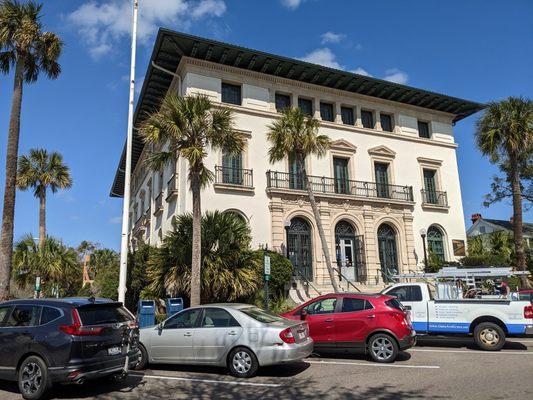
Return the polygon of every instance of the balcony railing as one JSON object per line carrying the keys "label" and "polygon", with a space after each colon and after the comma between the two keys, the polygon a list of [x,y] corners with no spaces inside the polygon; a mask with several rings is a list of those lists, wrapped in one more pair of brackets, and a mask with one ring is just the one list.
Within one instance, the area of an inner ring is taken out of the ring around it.
{"label": "balcony railing", "polygon": [[254,187],[253,186],[253,169],[243,169],[220,166],[215,166],[215,183],[218,184],[238,186],[250,188]]}
{"label": "balcony railing", "polygon": [[433,191],[421,190],[422,198],[422,205],[433,205],[443,207],[447,207],[448,205],[447,192],[443,191]]}
{"label": "balcony railing", "polygon": [[[405,201],[413,201],[413,191],[411,186],[406,186],[383,184],[372,182],[358,181],[316,176],[308,176],[313,190],[316,193],[341,194],[359,197],[391,199]],[[294,190],[306,190],[304,180],[302,175],[298,174],[274,171],[267,171],[267,187],[270,188]]]}

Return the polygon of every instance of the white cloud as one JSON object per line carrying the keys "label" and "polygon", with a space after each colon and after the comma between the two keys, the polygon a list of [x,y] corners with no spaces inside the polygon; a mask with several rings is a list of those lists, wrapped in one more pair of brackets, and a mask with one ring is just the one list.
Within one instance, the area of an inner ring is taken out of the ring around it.
{"label": "white cloud", "polygon": [[373,76],[364,69],[360,67],[357,68],[349,72],[351,72],[357,74],[367,76],[371,76],[369,77]]}
{"label": "white cloud", "polygon": [[294,10],[298,8],[302,2],[306,1],[304,0],[281,0],[282,5],[287,8]]}
{"label": "white cloud", "polygon": [[[88,46],[90,54],[94,59],[98,59],[110,53],[120,40],[129,37],[131,33],[131,0],[108,0],[98,3],[92,0],[83,4],[67,16],[67,22],[77,29],[80,35]],[[225,0],[202,0],[198,1],[186,0],[151,0],[140,2],[138,25],[138,39],[141,44],[146,44],[154,34],[160,26],[170,26],[177,29],[186,29],[195,21],[206,18],[220,17],[226,10]]]}
{"label": "white cloud", "polygon": [[321,35],[322,40],[321,42],[322,44],[331,43],[338,43],[346,38],[346,35],[341,33],[336,33],[329,31]]}
{"label": "white cloud", "polygon": [[392,68],[385,71],[385,75],[382,79],[392,82],[402,84],[406,84],[408,80],[408,74],[396,68]]}
{"label": "white cloud", "polygon": [[110,218],[108,222],[111,224],[121,224],[122,222],[122,216],[116,216],[118,217],[114,217]]}
{"label": "white cloud", "polygon": [[320,48],[313,51],[300,59],[308,62],[321,65],[332,68],[339,69],[343,69],[345,68],[336,61],[336,56],[329,48],[325,47],[324,48]]}

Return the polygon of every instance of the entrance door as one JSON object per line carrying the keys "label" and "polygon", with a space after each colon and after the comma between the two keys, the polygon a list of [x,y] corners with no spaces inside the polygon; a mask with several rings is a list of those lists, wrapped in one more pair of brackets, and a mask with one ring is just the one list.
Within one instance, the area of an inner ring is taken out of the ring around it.
{"label": "entrance door", "polygon": [[356,232],[354,228],[349,222],[342,220],[335,227],[336,256],[337,262],[337,267],[341,272],[342,275],[340,279],[346,279],[350,281],[354,281],[361,282],[364,278],[364,269],[363,254],[364,250],[363,243],[363,239],[362,235],[355,236]]}
{"label": "entrance door", "polygon": [[334,157],[333,160],[334,169],[335,191],[336,193],[349,194],[349,186],[348,163],[348,159]]}
{"label": "entrance door", "polygon": [[396,239],[396,234],[392,227],[386,224],[382,224],[378,230],[378,245],[381,268],[382,275],[384,282],[392,282],[392,275],[399,273],[398,272],[397,250]]}
{"label": "entrance door", "polygon": [[385,163],[375,163],[375,177],[377,197],[386,198],[390,198],[389,189],[389,180],[388,173],[389,165]]}
{"label": "entrance door", "polygon": [[312,265],[312,244],[310,226],[303,218],[293,218],[288,231],[288,252],[289,258],[292,263],[295,270],[306,279],[311,281],[313,280]]}
{"label": "entrance door", "polygon": [[436,184],[435,180],[436,170],[431,170],[423,169],[424,181],[424,185],[426,193],[426,197],[425,201],[430,204],[438,204],[436,189]]}

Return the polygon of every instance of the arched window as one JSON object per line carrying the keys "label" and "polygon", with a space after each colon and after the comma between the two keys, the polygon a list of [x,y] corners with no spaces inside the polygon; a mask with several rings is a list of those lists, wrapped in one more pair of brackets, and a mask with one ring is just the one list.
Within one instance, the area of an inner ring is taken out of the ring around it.
{"label": "arched window", "polygon": [[291,220],[290,226],[288,229],[287,236],[288,244],[287,248],[289,258],[297,274],[301,275],[306,279],[312,281],[313,277],[312,264],[312,249],[311,228],[308,222],[304,218],[296,217]]}
{"label": "arched window", "polygon": [[345,279],[352,281],[356,281],[360,282],[364,280],[364,265],[362,261],[362,253],[363,247],[362,236],[356,236],[356,231],[352,224],[344,220],[342,220],[335,225],[335,244],[337,267],[341,273],[339,277],[340,280]]}
{"label": "arched window", "polygon": [[234,215],[243,221],[243,222],[248,223],[248,220],[244,213],[243,214],[240,210],[232,209],[227,209],[229,210],[225,210],[224,213],[230,213]]}
{"label": "arched window", "polygon": [[445,262],[444,240],[444,236],[442,231],[438,227],[434,226],[430,226],[427,232],[427,237],[428,249],[432,252],[438,257],[441,262]]}
{"label": "arched window", "polygon": [[392,282],[392,275],[397,274],[398,270],[397,243],[395,230],[389,224],[382,224],[378,229],[378,248],[382,274],[384,282]]}

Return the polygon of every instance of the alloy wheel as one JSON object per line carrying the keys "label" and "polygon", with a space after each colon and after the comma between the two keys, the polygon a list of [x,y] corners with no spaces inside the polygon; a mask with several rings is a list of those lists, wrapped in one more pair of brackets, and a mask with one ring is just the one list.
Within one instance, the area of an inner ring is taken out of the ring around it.
{"label": "alloy wheel", "polygon": [[232,364],[235,370],[241,374],[244,374],[248,372],[252,366],[252,360],[250,356],[247,352],[243,351],[238,351],[233,357]]}
{"label": "alloy wheel", "polygon": [[380,360],[388,360],[394,353],[394,347],[392,342],[388,339],[384,337],[379,337],[372,342],[371,350],[376,358]]}
{"label": "alloy wheel", "polygon": [[484,329],[479,333],[479,337],[481,341],[482,342],[488,346],[496,346],[500,340],[500,337],[498,333],[495,329],[489,327]]}
{"label": "alloy wheel", "polygon": [[31,395],[35,393],[40,389],[42,382],[42,375],[41,368],[34,362],[30,362],[24,366],[21,375],[22,389],[26,395]]}

